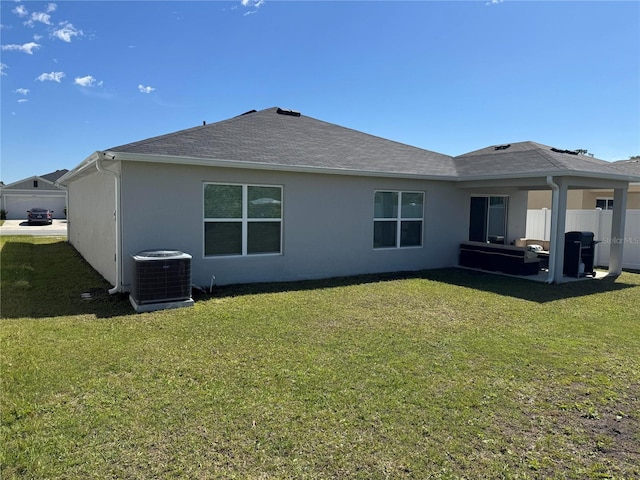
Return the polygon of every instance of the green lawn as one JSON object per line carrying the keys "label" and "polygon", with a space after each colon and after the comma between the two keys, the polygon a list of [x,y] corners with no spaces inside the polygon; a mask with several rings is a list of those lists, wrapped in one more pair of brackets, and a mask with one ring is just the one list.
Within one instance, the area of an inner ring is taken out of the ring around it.
{"label": "green lawn", "polygon": [[195,307],[135,315],[125,296],[108,297],[107,284],[60,238],[2,237],[2,286],[0,332],[1,399],[0,478],[129,479],[172,478],[207,479],[389,479],[465,478],[562,479],[640,478],[640,274],[624,273],[619,279],[550,285],[455,269],[288,284],[220,288],[211,296],[197,296]]}

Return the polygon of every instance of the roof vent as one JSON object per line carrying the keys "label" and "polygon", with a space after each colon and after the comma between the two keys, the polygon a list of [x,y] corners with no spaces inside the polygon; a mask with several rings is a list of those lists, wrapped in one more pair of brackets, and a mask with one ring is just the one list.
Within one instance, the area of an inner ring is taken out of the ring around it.
{"label": "roof vent", "polygon": [[301,115],[301,113],[300,112],[289,109],[284,109],[278,108],[276,112],[279,114],[283,115],[287,115],[291,116],[300,117]]}
{"label": "roof vent", "polygon": [[495,145],[494,150],[503,150],[507,149],[512,145],[510,144],[504,144],[506,145],[502,145],[496,146]]}
{"label": "roof vent", "polygon": [[579,152],[577,151],[565,150],[554,148],[552,146],[551,151],[558,153],[562,153],[574,155],[578,155]]}

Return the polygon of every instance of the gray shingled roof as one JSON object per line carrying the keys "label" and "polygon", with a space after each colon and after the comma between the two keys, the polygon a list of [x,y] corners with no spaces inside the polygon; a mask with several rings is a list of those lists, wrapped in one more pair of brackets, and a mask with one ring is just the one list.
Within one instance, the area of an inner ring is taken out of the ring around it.
{"label": "gray shingled roof", "polygon": [[389,174],[405,174],[455,178],[457,174],[451,157],[446,155],[403,144],[322,121],[303,115],[282,114],[280,109],[274,108],[250,112],[227,120],[188,129],[108,149],[109,152],[124,152],[128,153],[255,163],[288,167],[303,167]]}
{"label": "gray shingled roof", "polygon": [[57,180],[69,171],[70,170],[64,169],[60,169],[53,172],[39,176],[51,182],[55,182]]}
{"label": "gray shingled roof", "polygon": [[552,175],[575,175],[624,179],[640,173],[614,167],[610,162],[528,141],[499,146],[492,146],[454,157],[418,148],[322,121],[294,112],[273,108],[248,112],[233,118],[111,148],[107,152],[166,157],[177,163],[190,163],[194,159],[215,164],[226,162],[286,169],[308,168],[322,170],[396,176],[415,175],[430,178],[457,180],[528,177]]}
{"label": "gray shingled roof", "polygon": [[623,160],[612,162],[612,166],[613,166],[617,169],[629,174],[634,175],[640,176],[640,159],[636,158],[628,160]]}
{"label": "gray shingled roof", "polygon": [[491,146],[455,157],[454,160],[458,174],[462,177],[478,177],[531,176],[535,174],[545,175],[562,174],[590,174],[596,176],[619,176],[624,173],[609,162],[566,150],[562,150],[533,142],[527,141],[499,146]]}

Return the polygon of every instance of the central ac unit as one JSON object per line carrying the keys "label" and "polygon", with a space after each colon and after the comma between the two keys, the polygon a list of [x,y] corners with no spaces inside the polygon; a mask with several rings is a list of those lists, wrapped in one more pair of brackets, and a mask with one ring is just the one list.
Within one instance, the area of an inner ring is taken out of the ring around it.
{"label": "central ac unit", "polygon": [[180,307],[194,305],[191,296],[191,255],[182,252],[173,250],[150,250],[141,252],[132,256],[134,270],[133,287],[129,298],[131,303],[137,312]]}

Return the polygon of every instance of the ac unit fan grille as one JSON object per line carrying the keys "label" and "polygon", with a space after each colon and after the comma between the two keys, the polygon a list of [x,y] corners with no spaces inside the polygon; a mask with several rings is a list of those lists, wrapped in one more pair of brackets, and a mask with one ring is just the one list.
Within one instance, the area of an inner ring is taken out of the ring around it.
{"label": "ac unit fan grille", "polygon": [[191,256],[177,251],[175,256],[165,255],[154,256],[145,251],[140,254],[133,256],[135,269],[132,296],[138,304],[169,302],[191,299]]}

